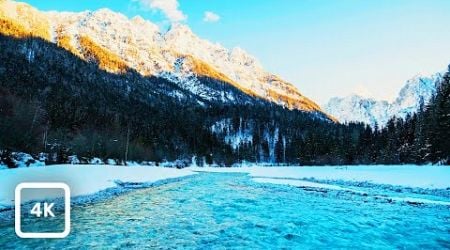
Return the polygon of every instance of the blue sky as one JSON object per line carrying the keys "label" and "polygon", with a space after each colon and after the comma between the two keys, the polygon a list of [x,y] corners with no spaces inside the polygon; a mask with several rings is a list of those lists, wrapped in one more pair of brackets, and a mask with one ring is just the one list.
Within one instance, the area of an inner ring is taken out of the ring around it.
{"label": "blue sky", "polygon": [[[406,80],[419,73],[429,74],[445,70],[450,61],[450,1],[446,0],[258,0],[233,1],[227,0],[84,0],[71,1],[26,0],[26,2],[42,10],[77,11],[98,9],[104,7],[120,12],[130,17],[140,15],[164,27],[171,23],[170,19],[187,23],[199,36],[228,47],[240,46],[258,58],[268,70],[277,74],[296,85],[302,93],[321,103],[334,96],[344,96],[355,92],[380,99],[393,99]],[[208,18],[209,22],[205,21],[205,11],[218,15]]]}

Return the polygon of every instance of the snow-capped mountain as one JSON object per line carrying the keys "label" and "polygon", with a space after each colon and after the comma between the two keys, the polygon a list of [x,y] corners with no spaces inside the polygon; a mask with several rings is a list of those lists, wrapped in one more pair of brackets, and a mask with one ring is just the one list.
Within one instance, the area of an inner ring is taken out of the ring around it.
{"label": "snow-capped mountain", "polygon": [[352,95],[344,98],[338,97],[334,97],[330,99],[324,108],[327,112],[343,123],[348,122],[362,122],[371,125],[372,127],[376,124],[383,125],[381,124],[386,124],[390,117],[390,111],[391,105],[386,101],[378,101],[373,99],[367,98],[362,97],[357,95]]}
{"label": "snow-capped mountain", "polygon": [[145,76],[156,76],[165,78],[176,83],[182,88],[206,99],[216,99],[219,95],[222,102],[233,102],[233,96],[214,91],[206,85],[199,81],[199,77],[207,77],[232,85],[248,95],[261,98],[289,108],[323,113],[318,105],[300,93],[297,88],[277,76],[266,71],[256,59],[240,48],[236,48],[229,50],[220,45],[198,37],[188,26],[181,24],[175,24],[166,32],[161,31],[157,25],[138,16],[130,19],[123,15],[107,9],[75,13],[69,12],[41,12],[26,4],[7,0],[2,0],[0,4],[0,18],[5,19],[21,27],[24,31],[5,30],[1,32],[11,35],[20,37],[30,35],[36,36],[57,44],[81,58],[87,61],[94,61],[103,69],[113,73],[121,74],[130,69],[135,70]]}
{"label": "snow-capped mountain", "polygon": [[404,87],[400,91],[398,96],[395,100],[392,106],[391,116],[397,116],[395,117],[405,118],[409,114],[416,112],[422,106],[427,104],[436,92],[437,88],[442,80],[445,73],[437,73],[430,76],[424,76],[418,75],[411,79],[407,81]]}
{"label": "snow-capped mountain", "polygon": [[382,100],[375,100],[370,98],[366,98],[356,95],[352,95],[343,98],[339,97],[331,98],[323,109],[329,114],[333,116],[341,122],[362,122],[370,125],[374,127],[376,123],[380,127],[384,127],[391,118],[396,117],[405,119],[408,114],[412,114],[418,111],[420,107],[427,104],[436,91],[438,85],[442,79],[443,75],[441,72],[430,76],[424,76],[418,75],[407,81],[405,85],[400,91],[396,99],[392,103]]}

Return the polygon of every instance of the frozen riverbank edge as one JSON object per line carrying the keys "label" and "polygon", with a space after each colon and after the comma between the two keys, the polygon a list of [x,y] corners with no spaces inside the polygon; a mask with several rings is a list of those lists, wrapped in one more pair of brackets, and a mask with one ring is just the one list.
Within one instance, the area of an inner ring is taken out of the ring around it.
{"label": "frozen riverbank edge", "polygon": [[[174,182],[198,174],[190,169],[180,169],[144,166],[134,166],[130,167],[101,165],[54,165],[50,166],[0,170],[0,220],[11,219],[14,203],[14,192],[15,188],[19,183],[28,182],[62,182],[67,184],[71,190],[71,201],[72,205],[82,205],[102,201],[131,191],[135,189],[152,187]],[[22,200],[22,204],[26,204],[36,200],[55,200],[60,197],[55,197],[51,194],[41,193],[41,194]]]}
{"label": "frozen riverbank edge", "polygon": [[336,166],[318,167],[314,166],[300,167],[252,167],[230,168],[194,168],[193,170],[201,172],[230,173],[247,173],[256,183],[261,183],[279,185],[286,185],[309,190],[323,191],[330,190],[334,192],[348,193],[362,197],[370,197],[376,200],[381,200],[390,203],[403,203],[411,205],[441,205],[450,207],[450,166],[434,166],[430,165],[426,166],[408,165],[361,165],[359,166]]}
{"label": "frozen riverbank edge", "polygon": [[[264,183],[272,185],[287,185],[310,190],[330,190],[336,192],[346,192],[362,196],[368,196],[367,190],[376,190],[381,191],[383,195],[372,194],[376,199],[380,198],[388,201],[403,202],[410,204],[422,204],[450,206],[450,166],[350,166],[328,167],[250,167],[228,168],[193,167],[182,169],[142,166],[133,166],[129,167],[101,165],[55,165],[43,167],[0,170],[0,219],[11,218],[13,209],[14,195],[14,189],[17,184],[23,182],[65,182],[71,187],[72,205],[82,205],[102,201],[131,191],[138,188],[154,187],[183,179],[201,172],[214,173],[237,173],[248,174],[257,183]],[[395,195],[407,193],[398,197]]]}

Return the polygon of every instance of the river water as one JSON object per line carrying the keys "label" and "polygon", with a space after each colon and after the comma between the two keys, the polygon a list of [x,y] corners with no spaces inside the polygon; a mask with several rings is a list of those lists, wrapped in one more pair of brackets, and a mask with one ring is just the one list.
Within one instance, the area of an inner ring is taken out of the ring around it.
{"label": "river water", "polygon": [[[280,185],[255,183],[246,174],[202,173],[179,181],[152,188],[141,189],[95,204],[73,207],[72,212],[72,232],[66,239],[20,239],[14,234],[14,224],[0,225],[0,245],[2,249],[45,249],[49,248],[66,249],[70,248],[131,249],[155,248],[162,249],[236,249],[267,249],[280,248],[297,249],[342,248],[386,249],[399,248],[413,249],[417,248],[436,249],[450,248],[450,208],[446,206],[424,205],[415,206],[402,203],[388,203],[341,191],[304,189]],[[39,223],[36,227],[45,228],[47,223]]]}

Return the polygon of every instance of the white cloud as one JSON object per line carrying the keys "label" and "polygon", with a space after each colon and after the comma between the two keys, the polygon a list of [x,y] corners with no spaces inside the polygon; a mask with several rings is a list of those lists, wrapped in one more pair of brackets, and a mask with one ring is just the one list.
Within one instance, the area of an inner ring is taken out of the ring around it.
{"label": "white cloud", "polygon": [[174,22],[178,22],[183,21],[187,19],[187,17],[179,8],[179,4],[177,0],[136,0],[134,1],[138,1],[144,6],[151,9],[156,10],[163,12],[170,21]]}
{"label": "white cloud", "polygon": [[206,22],[216,22],[220,20],[220,16],[219,15],[215,13],[210,11],[206,11],[204,14],[204,16],[203,21]]}

